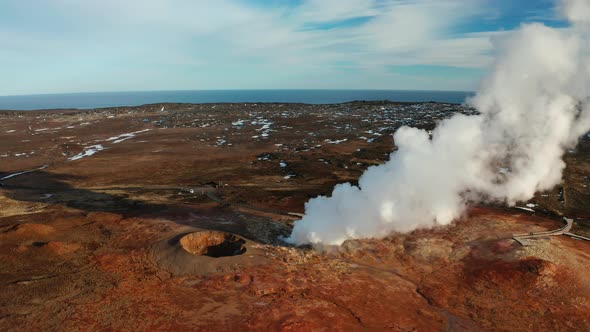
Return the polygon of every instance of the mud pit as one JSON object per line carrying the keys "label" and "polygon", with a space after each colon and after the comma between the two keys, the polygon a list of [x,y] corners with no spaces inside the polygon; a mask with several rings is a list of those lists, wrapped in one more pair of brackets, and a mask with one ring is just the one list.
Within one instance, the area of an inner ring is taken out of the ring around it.
{"label": "mud pit", "polygon": [[182,105],[172,104],[85,111],[0,112],[0,177],[49,165],[43,169],[2,180],[0,196],[0,331],[80,330],[284,330],[297,331],[324,330],[462,331],[467,330],[590,330],[590,284],[586,270],[590,263],[590,244],[563,237],[535,239],[530,247],[519,247],[511,238],[512,234],[551,230],[560,227],[561,217],[542,214],[543,206],[557,213],[568,211],[588,217],[590,190],[590,142],[582,141],[577,153],[567,154],[563,204],[558,193],[539,193],[535,213],[488,206],[471,208],[465,217],[448,227],[392,235],[386,239],[350,241],[325,253],[287,246],[277,239],[288,234],[295,218],[275,211],[303,212],[303,204],[311,197],[328,194],[336,183],[355,182],[366,168],[383,162],[394,147],[390,134],[402,124],[432,129],[436,122],[456,112],[469,113],[473,111],[457,105],[431,104],[352,103],[340,105],[252,104]]}
{"label": "mud pit", "polygon": [[230,256],[235,256],[240,255],[246,252],[244,245],[246,241],[232,234],[214,231],[202,231],[188,234],[182,237],[179,242],[182,248],[192,254],[198,256],[202,256],[202,255],[216,258]]}

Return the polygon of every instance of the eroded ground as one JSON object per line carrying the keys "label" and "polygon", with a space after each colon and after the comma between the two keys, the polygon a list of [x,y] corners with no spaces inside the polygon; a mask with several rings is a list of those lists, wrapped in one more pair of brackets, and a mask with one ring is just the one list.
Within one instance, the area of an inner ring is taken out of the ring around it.
{"label": "eroded ground", "polygon": [[[468,330],[590,330],[590,243],[563,237],[540,238],[523,248],[512,239],[512,234],[557,229],[561,224],[560,213],[572,217],[589,218],[590,143],[582,139],[580,147],[566,156],[568,165],[563,185],[520,205],[536,212],[485,206],[471,208],[464,218],[447,227],[393,235],[383,240],[350,241],[323,254],[308,248],[291,248],[277,239],[288,234],[295,217],[282,212],[302,213],[305,200],[329,192],[335,183],[356,180],[368,166],[385,162],[393,146],[390,133],[403,124],[432,129],[437,121],[458,112],[473,114],[473,110],[454,105],[428,104],[356,103],[320,106],[279,104],[153,105],[140,107],[82,111],[0,113],[0,120],[0,194],[0,330],[230,330],[390,330],[397,331]],[[193,256],[179,246],[181,236],[201,230],[229,231],[245,241],[239,255],[223,257]],[[577,219],[578,230],[588,229],[584,219]],[[44,166],[48,167],[12,177],[8,176]]]}

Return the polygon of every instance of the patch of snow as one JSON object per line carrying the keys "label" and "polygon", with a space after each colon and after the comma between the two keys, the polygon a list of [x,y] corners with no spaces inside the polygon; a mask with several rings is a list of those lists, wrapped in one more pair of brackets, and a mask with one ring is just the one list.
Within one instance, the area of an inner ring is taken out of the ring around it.
{"label": "patch of snow", "polygon": [[42,170],[48,168],[48,165],[44,165],[40,167],[32,170],[30,170],[19,172],[2,177],[0,180],[4,180],[8,179],[24,174],[33,172],[38,170]]}
{"label": "patch of snow", "polygon": [[269,161],[275,157],[272,154],[268,153],[264,153],[257,156],[259,161]]}
{"label": "patch of snow", "polygon": [[260,124],[264,125],[260,128],[256,129],[256,131],[258,131],[262,132],[261,135],[264,138],[268,138],[271,131],[270,127],[273,123],[269,120],[265,119],[260,119],[257,121],[253,121],[250,123],[255,124]]}
{"label": "patch of snow", "polygon": [[348,141],[348,139],[334,140],[326,139],[325,142],[327,142],[329,144],[340,144],[344,142]]}
{"label": "patch of snow", "polygon": [[88,147],[85,147],[83,152],[79,154],[72,157],[68,158],[68,160],[73,161],[77,160],[94,155],[96,153],[105,149],[102,145],[98,144],[97,145],[93,145]]}
{"label": "patch of snow", "polygon": [[146,129],[142,130],[134,132],[122,134],[118,136],[111,137],[105,140],[108,141],[113,141],[113,144],[116,144],[132,138],[136,136],[134,135],[151,130],[149,129]]}

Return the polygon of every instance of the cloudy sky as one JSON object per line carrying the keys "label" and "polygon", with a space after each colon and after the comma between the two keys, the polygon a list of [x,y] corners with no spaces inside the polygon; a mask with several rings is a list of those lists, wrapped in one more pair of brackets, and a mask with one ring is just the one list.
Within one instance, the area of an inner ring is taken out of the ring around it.
{"label": "cloudy sky", "polygon": [[0,95],[109,91],[227,89],[374,89],[463,90],[474,90],[479,80],[493,61],[492,39],[527,22],[541,22],[553,26],[563,26],[563,22],[555,17],[551,0],[209,0],[0,0],[0,72],[3,78],[0,82]]}

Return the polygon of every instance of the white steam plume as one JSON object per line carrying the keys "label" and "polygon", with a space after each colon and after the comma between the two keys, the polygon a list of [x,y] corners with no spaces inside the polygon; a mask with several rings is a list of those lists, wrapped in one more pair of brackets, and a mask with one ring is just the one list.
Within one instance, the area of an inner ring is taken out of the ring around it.
{"label": "white steam plume", "polygon": [[[518,201],[531,199],[535,192],[549,189],[560,182],[565,163],[561,160],[565,150],[574,146],[581,135],[590,130],[590,106],[589,102],[590,62],[588,52],[590,25],[590,0],[564,0],[558,8],[571,23],[571,28],[553,29],[540,24],[527,24],[504,39],[494,41],[500,53],[493,72],[482,84],[479,92],[470,102],[481,114],[474,116],[457,115],[440,123],[430,139],[425,131],[407,127],[400,128],[393,136],[399,149],[391,154],[390,161],[382,165],[369,168],[360,178],[358,187],[347,183],[336,185],[331,197],[316,197],[305,204],[305,217],[296,222],[288,241],[295,244],[339,245],[347,239],[383,237],[393,232],[407,232],[417,228],[448,224],[462,215],[468,202],[485,201],[500,201],[512,205]],[[499,167],[508,168],[510,172],[500,172]]]}

